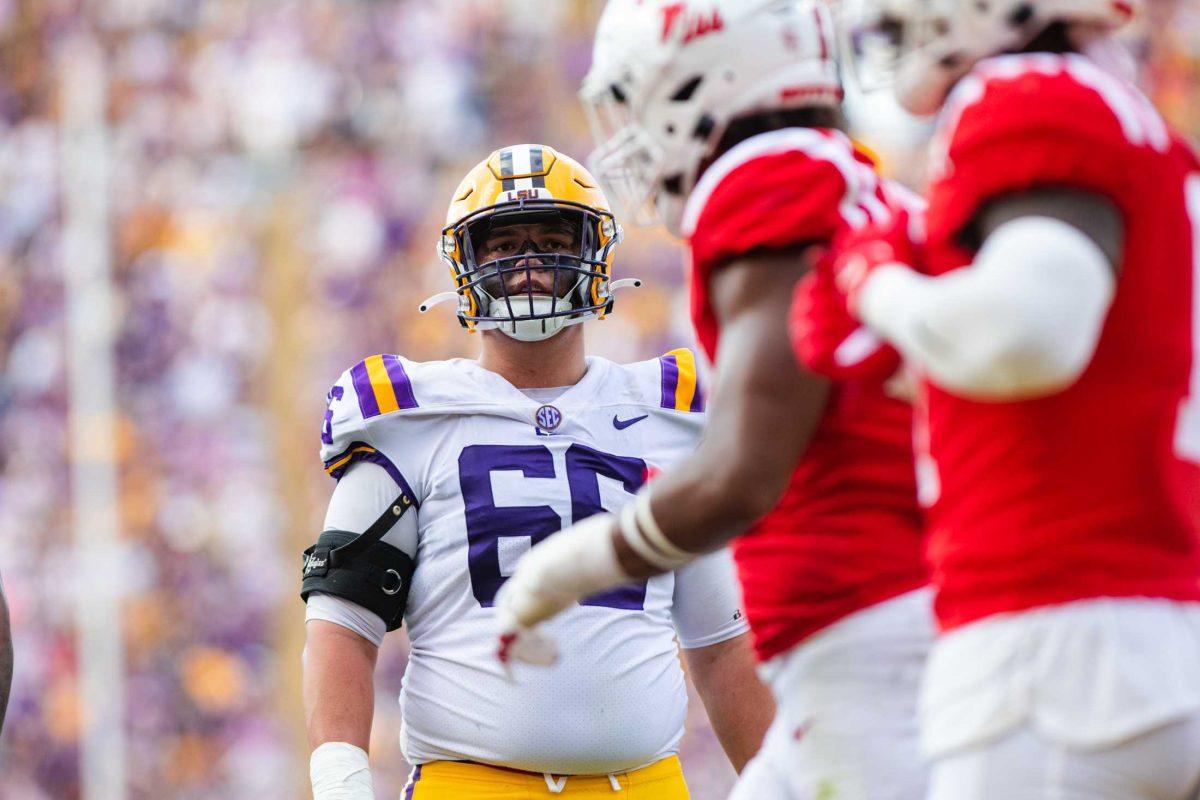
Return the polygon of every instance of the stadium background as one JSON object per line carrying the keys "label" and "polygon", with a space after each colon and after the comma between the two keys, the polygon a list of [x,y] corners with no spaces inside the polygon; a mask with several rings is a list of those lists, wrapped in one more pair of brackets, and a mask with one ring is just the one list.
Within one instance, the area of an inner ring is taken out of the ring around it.
{"label": "stadium background", "polygon": [[[581,158],[591,145],[574,92],[587,66],[599,0],[106,0],[0,0],[0,486],[0,563],[15,628],[16,674],[8,721],[0,747],[0,798],[6,800],[156,798],[199,800],[307,797],[307,757],[298,689],[303,609],[296,595],[299,550],[316,534],[331,485],[315,455],[326,389],[343,368],[368,353],[397,351],[417,360],[473,354],[474,344],[444,307],[421,317],[417,302],[448,285],[433,250],[449,193],[464,171],[496,146],[538,140]],[[616,315],[588,332],[595,352],[623,361],[655,355],[689,339],[680,253],[662,234],[634,230],[618,253],[617,272],[646,279],[647,288],[621,296]],[[113,516],[77,491],[96,482],[72,467],[72,411],[95,401],[70,359],[89,352],[89,294],[70,312],[70,271],[97,254],[112,276],[114,405],[88,458],[113,467]],[[1192,0],[1150,0],[1147,22],[1131,35],[1146,85],[1172,120],[1192,136],[1200,135],[1200,7]],[[373,757],[379,798],[396,798],[407,772],[397,752],[397,693],[407,651],[401,635],[393,635],[381,654]],[[732,776],[695,700],[684,745],[684,763],[698,800],[723,797]],[[73,170],[72,147],[71,109],[97,93],[110,157],[103,191]],[[920,142],[921,132],[871,102],[856,116],[880,136],[885,165],[903,165],[917,181],[919,164],[902,145]],[[71,238],[80,203],[99,202],[102,235]],[[80,765],[85,730],[122,763]],[[80,534],[109,519],[114,545],[80,549]],[[82,678],[87,664],[116,665],[122,678],[110,686]]]}

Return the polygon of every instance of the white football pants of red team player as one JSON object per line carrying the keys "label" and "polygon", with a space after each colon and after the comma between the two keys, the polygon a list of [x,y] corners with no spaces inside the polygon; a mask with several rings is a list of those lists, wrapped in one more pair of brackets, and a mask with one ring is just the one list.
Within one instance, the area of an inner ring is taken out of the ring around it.
{"label": "white football pants of red team player", "polygon": [[926,771],[918,752],[917,698],[922,672],[933,638],[931,591],[927,588],[905,594],[850,615],[759,667],[761,676],[772,689],[779,709],[759,752],[745,768],[729,800],[922,800],[926,793]]}
{"label": "white football pants of red team player", "polygon": [[922,750],[932,761],[930,800],[1198,800],[1200,793],[1200,604],[1140,598],[1124,599],[1101,598],[987,618],[940,636],[931,656],[921,695]]}

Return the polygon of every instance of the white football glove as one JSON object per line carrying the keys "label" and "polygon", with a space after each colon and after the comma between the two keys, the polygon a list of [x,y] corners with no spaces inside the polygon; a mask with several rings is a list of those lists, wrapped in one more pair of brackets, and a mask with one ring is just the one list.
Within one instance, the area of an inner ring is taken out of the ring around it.
{"label": "white football glove", "polygon": [[495,600],[498,641],[497,656],[507,670],[512,662],[522,662],[546,666],[554,663],[557,658],[557,648],[553,640],[536,630],[537,624],[558,614],[582,598],[631,580],[618,563],[612,536],[616,521],[612,514],[599,514],[588,518],[557,533],[532,548],[518,563],[516,571],[501,587]]}

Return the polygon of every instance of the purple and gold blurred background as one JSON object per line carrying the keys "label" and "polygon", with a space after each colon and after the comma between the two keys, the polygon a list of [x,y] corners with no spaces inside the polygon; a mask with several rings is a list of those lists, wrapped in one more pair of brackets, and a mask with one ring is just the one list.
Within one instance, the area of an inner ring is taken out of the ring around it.
{"label": "purple and gold blurred background", "polygon": [[[465,171],[497,146],[537,140],[582,158],[591,146],[574,92],[588,64],[597,0],[0,0],[0,568],[12,613],[16,654],[14,693],[0,749],[0,800],[307,798],[307,755],[298,690],[303,608],[296,596],[299,551],[317,532],[331,485],[316,455],[325,390],[344,367],[371,352],[398,352],[419,360],[473,354],[475,345],[444,307],[422,317],[416,303],[449,284],[433,250],[449,193]],[[100,206],[107,237],[94,238],[111,277],[114,388],[109,447],[98,452],[115,467],[113,544],[94,555],[78,546],[93,510],[73,492],[72,452],[80,453],[79,399],[88,389],[69,377],[74,342],[88,341],[86,301],[69,317],[70,274],[90,240],[72,240],[71,160],[95,152],[72,150],[71,97],[99,86],[107,171]],[[633,231],[618,253],[617,273],[644,278],[648,287],[622,296],[614,317],[588,327],[593,351],[621,361],[650,356],[689,340],[681,256],[670,240],[652,231]],[[1194,137],[1200,134],[1200,6],[1192,0],[1150,0],[1145,22],[1131,37],[1146,84],[1170,119]],[[80,763],[83,731],[98,725],[106,687],[83,681],[90,640],[119,643],[119,688],[124,790],[98,787]],[[402,635],[393,635],[381,659],[373,756],[379,798],[396,798],[407,772],[396,747],[398,690],[406,653]],[[732,774],[694,701],[683,755],[697,800],[725,797]],[[920,144],[920,131],[869,102],[853,115],[889,165],[914,163],[904,144]]]}

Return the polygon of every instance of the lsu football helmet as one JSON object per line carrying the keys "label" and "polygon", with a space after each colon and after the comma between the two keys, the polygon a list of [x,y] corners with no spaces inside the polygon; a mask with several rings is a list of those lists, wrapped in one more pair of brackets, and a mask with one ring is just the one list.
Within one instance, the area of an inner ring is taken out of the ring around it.
{"label": "lsu football helmet", "polygon": [[580,91],[597,145],[588,163],[617,202],[624,217],[642,225],[659,219],[673,232],[680,235],[684,207],[706,161],[710,159],[732,120],[758,113],[822,106],[835,108],[843,98],[836,53],[836,32],[829,8],[819,0],[609,0],[598,25],[591,68]]}
{"label": "lsu football helmet", "polygon": [[840,12],[845,52],[857,78],[868,88],[890,83],[902,107],[915,114],[930,115],[940,108],[953,85],[984,58],[1025,48],[1054,23],[1063,23],[1074,47],[1087,51],[1133,18],[1141,0],[846,0]]}
{"label": "lsu football helmet", "polygon": [[[497,329],[518,340],[535,341],[549,338],[566,326],[605,316],[613,307],[613,292],[620,287],[641,285],[639,280],[611,281],[613,253],[623,234],[596,179],[579,163],[550,147],[537,144],[522,144],[497,150],[470,171],[455,190],[438,248],[439,255],[450,267],[456,290],[435,295],[420,306],[422,312],[443,301],[458,300],[457,317],[468,331]],[[501,251],[486,245],[490,238],[509,226],[546,226],[558,232],[553,247],[546,244],[547,239],[525,235],[507,242]]]}

